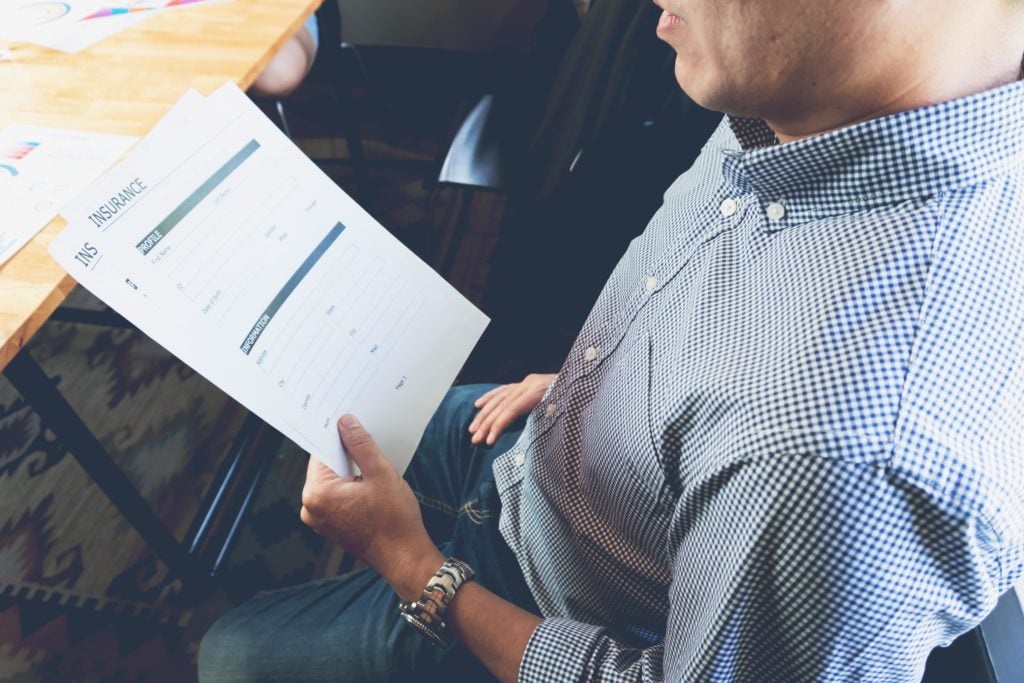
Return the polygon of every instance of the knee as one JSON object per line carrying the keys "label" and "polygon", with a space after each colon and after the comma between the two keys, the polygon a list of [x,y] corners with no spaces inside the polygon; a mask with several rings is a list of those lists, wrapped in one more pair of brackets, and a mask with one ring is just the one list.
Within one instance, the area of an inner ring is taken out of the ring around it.
{"label": "knee", "polygon": [[247,664],[252,661],[249,651],[254,641],[253,634],[247,633],[245,627],[245,621],[237,619],[236,610],[221,616],[202,638],[198,656],[198,668],[199,680],[203,683],[211,683],[223,681],[246,681],[253,680],[253,672],[249,670]]}
{"label": "knee", "polygon": [[475,401],[487,391],[495,387],[497,385],[480,384],[455,386],[449,389],[433,418],[434,422],[445,430],[449,429],[452,424],[464,424],[468,426],[476,412]]}

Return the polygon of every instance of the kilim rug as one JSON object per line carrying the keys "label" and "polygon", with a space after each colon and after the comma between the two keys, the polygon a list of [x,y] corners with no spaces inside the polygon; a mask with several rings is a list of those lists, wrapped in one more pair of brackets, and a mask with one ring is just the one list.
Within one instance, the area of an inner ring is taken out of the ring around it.
{"label": "kilim rug", "polygon": [[[225,590],[197,606],[185,607],[180,600],[181,588],[50,431],[4,378],[0,376],[0,683],[51,681],[190,681],[195,679],[194,661],[200,637],[220,613],[261,589],[298,583],[336,572],[341,555],[300,523],[297,509],[307,458],[293,444],[284,444],[248,516],[226,569]],[[50,321],[29,344],[36,359],[169,527],[182,537],[246,411],[137,331]],[[373,194],[363,202],[378,219],[428,262],[437,263],[458,202],[453,190],[430,193],[422,187],[423,169],[400,165],[372,165]],[[363,131],[370,159],[431,160],[446,140],[452,120],[450,104],[388,113],[388,121],[367,121]],[[500,198],[484,196],[473,205],[474,232],[460,247],[452,282],[473,300],[479,301],[502,207]],[[345,143],[335,138],[315,97],[304,102],[300,92],[298,112],[290,111],[298,145],[315,157],[346,157]],[[324,167],[343,188],[351,189],[351,170],[342,164]],[[78,289],[68,302],[83,308],[102,305]]]}
{"label": "kilim rug", "polygon": [[[323,575],[331,553],[320,538],[299,524],[297,496],[305,469],[304,455],[289,444],[277,457],[232,556],[224,582],[232,591],[189,609],[179,601],[181,588],[73,458],[5,380],[0,380],[0,681],[190,680],[196,643],[207,625],[227,606],[262,588],[299,582]],[[137,331],[50,322],[29,345],[36,358],[161,517],[181,538],[245,413],[243,409]],[[75,292],[79,305],[93,305],[85,293]]]}

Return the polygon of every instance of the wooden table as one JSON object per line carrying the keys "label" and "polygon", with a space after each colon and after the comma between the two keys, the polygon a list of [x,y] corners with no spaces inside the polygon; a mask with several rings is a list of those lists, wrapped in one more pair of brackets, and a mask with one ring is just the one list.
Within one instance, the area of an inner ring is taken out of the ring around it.
{"label": "wooden table", "polygon": [[[229,79],[246,89],[283,44],[315,10],[320,0],[228,0],[224,2],[159,13],[74,56],[27,44],[12,45],[15,62],[0,62],[0,128],[17,123],[143,136],[190,87],[208,95]],[[47,246],[66,224],[58,217],[0,268],[0,369],[162,560],[198,599],[210,588],[246,510],[268,468],[279,435],[252,415],[246,419],[185,539],[180,542],[164,524],[26,350],[25,345],[77,284],[48,255]],[[211,529],[226,516],[232,526],[218,547]],[[236,509],[228,502],[239,489],[244,498]],[[252,474],[247,483],[239,484],[248,468]]]}
{"label": "wooden table", "polygon": [[[0,62],[0,128],[17,123],[86,130],[96,132],[143,136],[190,87],[207,95],[229,79],[246,89],[278,50],[316,8],[320,0],[229,0],[218,3],[162,12],[73,56],[30,44],[12,44],[15,62]],[[0,269],[0,369],[5,367],[71,291],[76,282],[48,256],[47,246],[66,224],[58,217]]]}

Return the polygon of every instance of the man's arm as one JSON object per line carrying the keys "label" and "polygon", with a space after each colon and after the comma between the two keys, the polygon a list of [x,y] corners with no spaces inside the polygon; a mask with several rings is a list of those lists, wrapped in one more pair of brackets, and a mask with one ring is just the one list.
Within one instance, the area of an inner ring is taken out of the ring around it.
{"label": "man's arm", "polygon": [[[415,601],[445,559],[432,542],[423,525],[418,503],[407,483],[382,455],[371,437],[354,418],[346,415],[338,425],[342,441],[362,473],[359,477],[339,477],[319,461],[311,457],[303,494],[302,520],[319,533],[336,542],[376,569],[405,601]],[[542,619],[500,598],[477,583],[470,582],[460,588],[450,606],[446,620],[457,638],[501,681],[515,681],[528,640]]]}
{"label": "man's arm", "polygon": [[[475,582],[468,582],[459,589],[448,609],[445,621],[458,640],[464,645],[501,681],[513,682],[517,680],[521,661],[531,635],[542,619],[501,598]],[[445,559],[435,548],[434,557],[419,563],[419,569],[389,581],[403,601],[412,601],[418,599],[423,589]]]}
{"label": "man's arm", "polygon": [[[988,571],[992,560],[980,520],[959,518],[942,509],[929,494],[895,478],[884,462],[860,453],[855,461],[821,455],[768,454],[749,458],[690,484],[679,500],[668,542],[673,558],[664,643],[644,648],[615,639],[608,628],[562,618],[539,619],[471,582],[460,589],[452,603],[448,620],[458,639],[501,680],[541,681],[550,680],[634,681],[726,679],[740,681],[781,680],[909,680],[920,673],[928,653],[978,623],[999,597]],[[302,520],[376,568],[404,600],[416,599],[444,560],[427,535],[412,491],[354,419],[346,416],[339,427],[344,445],[364,474],[359,478],[340,478],[313,460],[303,497]]]}

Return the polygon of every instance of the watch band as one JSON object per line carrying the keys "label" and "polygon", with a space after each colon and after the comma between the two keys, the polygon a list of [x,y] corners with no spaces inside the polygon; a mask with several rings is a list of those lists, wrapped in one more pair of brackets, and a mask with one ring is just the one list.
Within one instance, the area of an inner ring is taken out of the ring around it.
{"label": "watch band", "polygon": [[444,620],[447,609],[456,592],[464,583],[473,579],[475,574],[467,564],[455,558],[448,558],[433,577],[429,581],[417,602],[399,602],[399,609],[403,619],[432,642],[441,647],[447,647],[452,639]]}

